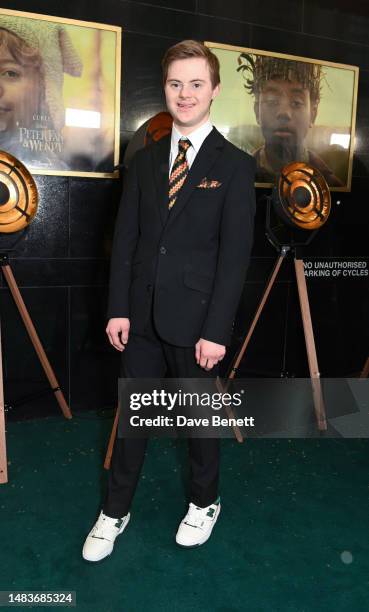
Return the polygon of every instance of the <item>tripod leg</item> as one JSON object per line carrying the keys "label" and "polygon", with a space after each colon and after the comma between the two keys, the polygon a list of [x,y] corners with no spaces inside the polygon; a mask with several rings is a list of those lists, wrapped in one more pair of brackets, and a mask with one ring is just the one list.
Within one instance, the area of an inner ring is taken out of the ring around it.
{"label": "tripod leg", "polygon": [[104,465],[105,470],[109,470],[110,466],[113,449],[114,444],[117,432],[118,423],[119,419],[120,409],[119,403],[116,410],[116,412],[115,417],[111,433],[105,458]]}
{"label": "tripod leg", "polygon": [[39,359],[42,366],[61,409],[65,417],[69,419],[73,417],[69,407],[59,386],[58,382],[38,336],[21,295],[9,264],[1,266],[7,282],[18,309]]}
{"label": "tripod leg", "polygon": [[327,430],[327,426],[324,402],[322,392],[314,338],[311,316],[308,297],[303,261],[295,258],[294,262],[299,296],[300,306],[303,324],[310,376],[312,385],[314,406],[319,431]]}
{"label": "tripod leg", "polygon": [[[269,278],[262,297],[246,337],[230,368],[230,372],[223,387],[217,378],[217,386],[221,393],[225,393],[229,386],[230,382],[235,376],[240,363],[246,350],[263,309],[278,273],[281,265],[288,251],[283,248],[280,255],[277,260]],[[239,443],[243,443],[243,437],[238,427],[233,427],[236,439]],[[228,410],[227,411],[228,416],[231,416]]]}
{"label": "tripod leg", "polygon": [[367,378],[369,375],[369,357],[368,357],[364,365],[363,369],[360,374],[360,378]]}
{"label": "tripod leg", "polygon": [[255,328],[266,302],[282,263],[285,258],[287,251],[282,251],[282,255],[279,256],[276,262],[269,279],[258,307],[246,337],[243,343],[239,352],[236,357],[231,369],[228,379],[233,379],[245,352],[248,345],[250,341]]}
{"label": "tripod leg", "polygon": [[3,381],[2,359],[1,336],[1,328],[0,330],[0,484],[8,483],[7,466],[6,439],[5,428],[5,406],[4,402]]}

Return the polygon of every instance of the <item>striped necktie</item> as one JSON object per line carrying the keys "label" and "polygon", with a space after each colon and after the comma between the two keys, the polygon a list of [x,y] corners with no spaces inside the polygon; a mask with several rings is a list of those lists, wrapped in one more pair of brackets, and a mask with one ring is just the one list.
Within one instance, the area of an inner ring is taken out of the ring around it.
{"label": "striped necktie", "polygon": [[173,165],[169,180],[169,201],[168,208],[171,209],[175,203],[179,192],[185,180],[189,170],[189,166],[186,157],[186,153],[191,144],[190,140],[181,138],[178,142],[178,153]]}

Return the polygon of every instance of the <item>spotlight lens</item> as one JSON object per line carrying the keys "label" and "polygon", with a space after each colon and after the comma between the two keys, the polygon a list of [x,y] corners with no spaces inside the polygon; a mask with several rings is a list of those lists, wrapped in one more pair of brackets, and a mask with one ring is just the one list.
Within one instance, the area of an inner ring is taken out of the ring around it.
{"label": "spotlight lens", "polygon": [[305,207],[309,205],[311,201],[311,194],[309,190],[304,187],[300,186],[293,191],[293,196],[297,204],[301,207]]}

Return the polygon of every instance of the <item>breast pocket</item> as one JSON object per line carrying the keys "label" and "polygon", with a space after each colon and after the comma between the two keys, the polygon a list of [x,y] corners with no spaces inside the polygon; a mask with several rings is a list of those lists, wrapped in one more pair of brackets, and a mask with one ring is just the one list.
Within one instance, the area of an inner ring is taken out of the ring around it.
{"label": "breast pocket", "polygon": [[217,198],[222,195],[222,194],[224,190],[222,184],[221,186],[214,188],[202,188],[196,187],[195,192],[196,196],[201,197],[210,197]]}

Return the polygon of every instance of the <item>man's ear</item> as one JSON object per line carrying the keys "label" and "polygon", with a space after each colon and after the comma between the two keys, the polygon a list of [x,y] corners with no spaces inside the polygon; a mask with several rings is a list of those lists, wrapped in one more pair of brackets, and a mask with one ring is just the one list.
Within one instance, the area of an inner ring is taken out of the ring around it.
{"label": "man's ear", "polygon": [[212,100],[214,100],[215,97],[219,94],[220,90],[220,83],[216,85],[213,90],[212,96]]}
{"label": "man's ear", "polygon": [[256,99],[254,103],[254,110],[256,118],[257,123],[260,125],[259,108],[259,101]]}
{"label": "man's ear", "polygon": [[318,108],[318,102],[314,102],[316,103],[312,104],[310,114],[310,126],[311,128],[314,124],[317,116]]}

